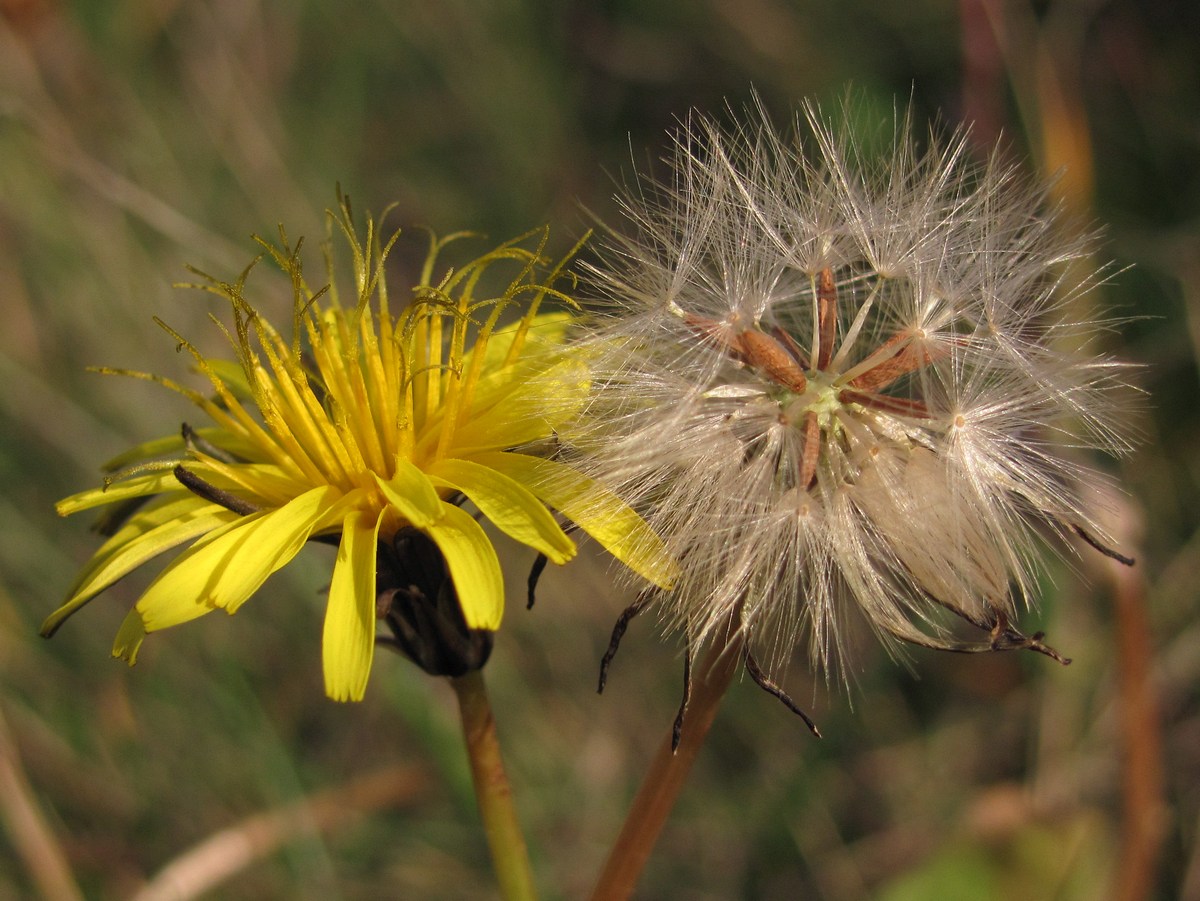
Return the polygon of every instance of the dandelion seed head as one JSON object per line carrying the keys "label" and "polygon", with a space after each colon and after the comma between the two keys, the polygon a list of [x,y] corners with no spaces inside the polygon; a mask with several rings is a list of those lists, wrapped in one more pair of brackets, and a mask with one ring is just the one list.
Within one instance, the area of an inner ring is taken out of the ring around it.
{"label": "dandelion seed head", "polygon": [[[585,340],[597,379],[583,416],[559,434],[586,460],[587,471],[633,502],[682,562],[676,588],[655,595],[661,619],[697,645],[735,625],[769,666],[783,667],[798,643],[828,672],[842,669],[847,620],[862,617],[885,639],[956,650],[1041,646],[1012,627],[1019,606],[1033,599],[1042,535],[1082,528],[1104,539],[1077,486],[1097,477],[1074,454],[1081,448],[1117,453],[1129,446],[1118,410],[1122,366],[1085,348],[1102,323],[1071,321],[1071,300],[1098,280],[1071,269],[1091,251],[1088,239],[1064,237],[1042,191],[998,158],[974,162],[963,130],[920,147],[907,114],[895,122],[890,156],[870,158],[859,138],[809,105],[786,136],[776,131],[760,108],[732,132],[696,114],[676,134],[667,180],[645,179],[621,199],[629,228],[615,231],[591,272],[600,310]],[[987,633],[963,639],[955,623]]]}

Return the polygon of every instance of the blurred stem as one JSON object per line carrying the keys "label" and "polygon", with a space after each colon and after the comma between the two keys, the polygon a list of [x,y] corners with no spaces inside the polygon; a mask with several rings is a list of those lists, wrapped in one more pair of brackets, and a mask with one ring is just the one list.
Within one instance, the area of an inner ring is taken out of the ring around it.
{"label": "blurred stem", "polygon": [[4,822],[17,855],[25,865],[42,898],[52,901],[82,901],[83,897],[74,879],[64,851],[43,814],[21,766],[16,746],[3,718],[0,714],[0,819]]}
{"label": "blurred stem", "polygon": [[742,636],[726,632],[710,645],[694,679],[678,748],[673,750],[671,731],[666,735],[630,809],[621,832],[600,875],[591,901],[619,901],[630,897],[713,722],[721,701],[742,659]]}
{"label": "blurred stem", "polygon": [[1164,786],[1161,725],[1158,698],[1152,672],[1153,646],[1146,614],[1145,587],[1140,573],[1109,562],[1107,567],[1112,575],[1115,589],[1122,755],[1122,794],[1123,802],[1121,856],[1115,896],[1119,901],[1142,901],[1153,896],[1168,818]]}
{"label": "blurred stem", "polygon": [[319,831],[332,831],[374,811],[399,808],[423,794],[432,780],[428,773],[405,764],[358,776],[352,781],[267,811],[250,816],[210,835],[166,864],[132,896],[132,901],[189,901],[203,897],[213,897],[220,886],[289,843],[315,834]]}
{"label": "blurred stem", "polygon": [[490,849],[501,896],[506,901],[532,901],[536,896],[532,872],[524,839],[517,819],[510,787],[503,765],[494,719],[481,672],[475,670],[449,680],[457,696],[477,801]]}

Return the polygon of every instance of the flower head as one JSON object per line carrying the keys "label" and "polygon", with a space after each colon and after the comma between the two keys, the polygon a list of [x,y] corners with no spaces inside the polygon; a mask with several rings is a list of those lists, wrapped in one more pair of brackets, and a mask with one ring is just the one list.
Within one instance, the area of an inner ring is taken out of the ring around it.
{"label": "flower head", "polygon": [[[385,245],[371,220],[361,239],[345,204],[329,219],[350,250],[354,281],[350,296],[339,296],[330,258],[328,288],[313,292],[304,278],[297,247],[262,243],[264,254],[289,276],[293,293],[292,335],[281,335],[244,296],[251,265],[234,284],[207,278],[202,286],[230,303],[234,327],[226,331],[237,363],[209,358],[168,328],[211,384],[212,397],[160,376],[121,371],[183,393],[212,423],[140,445],[109,464],[104,486],[63,499],[57,507],[63,515],[103,505],[119,504],[111,535],[76,580],[67,600],[42,626],[46,635],[97,594],[156,555],[191,542],[153,581],[121,626],[113,652],[133,664],[146,634],[222,609],[232,614],[311,539],[338,545],[325,618],[323,652],[326,691],[335,700],[358,700],[364,693],[373,655],[377,617],[392,625],[399,646],[432,671],[452,674],[483,663],[503,613],[503,588],[496,550],[466,502],[500,530],[556,563],[566,563],[577,550],[546,505],[558,510],[637,572],[663,585],[671,578],[671,564],[643,522],[611,493],[564,464],[536,454],[560,423],[577,412],[590,389],[588,366],[559,346],[569,315],[539,311],[547,295],[569,300],[554,289],[562,264],[545,273],[536,231],[502,245],[434,281],[438,254],[451,239],[435,240],[411,299],[392,314],[383,265],[395,235]],[[516,267],[499,296],[483,293],[483,275],[498,263]],[[521,312],[515,324],[499,325],[514,307]]]}
{"label": "flower head", "polygon": [[[790,144],[763,117],[729,135],[703,116],[686,123],[676,138],[669,182],[643,182],[622,198],[632,233],[614,237],[594,272],[604,303],[588,341],[594,356],[594,396],[569,437],[588,461],[589,471],[638,507],[682,563],[675,590],[654,592],[660,616],[698,644],[733,627],[778,667],[805,636],[815,663],[834,669],[843,657],[843,620],[860,614],[884,638],[958,651],[1025,647],[1057,655],[1013,626],[1019,600],[1031,601],[1043,535],[1075,533],[1098,545],[1103,533],[1085,509],[1078,486],[1098,477],[1076,462],[1075,449],[1122,450],[1112,390],[1119,384],[1119,365],[1085,349],[1099,324],[1068,320],[1066,300],[1089,287],[1090,279],[1072,280],[1067,265],[1086,256],[1087,240],[1059,237],[1041,192],[997,160],[972,164],[963,132],[920,152],[905,120],[897,126],[888,158],[872,159],[853,136],[834,130],[810,107]],[[950,628],[961,620],[987,633],[970,641]]]}

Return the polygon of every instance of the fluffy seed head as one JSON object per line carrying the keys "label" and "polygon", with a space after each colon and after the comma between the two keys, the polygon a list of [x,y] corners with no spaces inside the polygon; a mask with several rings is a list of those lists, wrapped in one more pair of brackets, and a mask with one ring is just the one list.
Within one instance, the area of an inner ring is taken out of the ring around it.
{"label": "fluffy seed head", "polygon": [[[973,162],[963,131],[920,150],[906,117],[897,122],[888,155],[871,158],[862,140],[807,107],[792,136],[779,136],[760,110],[732,134],[696,115],[676,135],[668,182],[641,181],[621,198],[631,229],[612,238],[593,274],[604,301],[587,341],[596,375],[587,413],[565,437],[588,461],[589,471],[640,507],[683,564],[677,588],[657,593],[661,617],[699,644],[732,622],[745,631],[752,651],[778,668],[803,639],[817,665],[834,668],[842,659],[843,621],[860,613],[884,638],[959,651],[1024,647],[1055,654],[1011,625],[1019,602],[1031,600],[1043,534],[1103,536],[1081,502],[1077,486],[1098,478],[1076,459],[1080,447],[1123,451],[1115,400],[1121,366],[1087,348],[1102,324],[1069,319],[1069,302],[1097,280],[1076,274],[1089,249],[1087,239],[1063,238],[1042,192],[999,161]],[[964,621],[987,634],[965,639],[949,627]]]}

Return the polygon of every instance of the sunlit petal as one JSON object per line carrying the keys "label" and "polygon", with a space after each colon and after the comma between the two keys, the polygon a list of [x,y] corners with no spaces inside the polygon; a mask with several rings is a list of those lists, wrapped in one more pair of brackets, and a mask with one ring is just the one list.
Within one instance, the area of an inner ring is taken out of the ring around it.
{"label": "sunlit petal", "polygon": [[41,634],[48,637],[71,615],[100,592],[158,554],[237,519],[237,514],[190,494],[184,497],[137,514],[99,549],[79,576],[65,604],[48,617],[41,627]]}
{"label": "sunlit petal", "polygon": [[326,694],[336,701],[357,701],[363,698],[371,667],[375,641],[376,611],[376,557],[381,514],[356,511],[346,518],[330,587],[322,643]]}
{"label": "sunlit petal", "polygon": [[[138,610],[134,609],[129,612],[124,619],[115,639],[112,651],[112,656],[125,660],[130,666],[134,665],[141,646],[147,634],[142,617]],[[209,612],[211,608],[200,608],[201,612]]]}
{"label": "sunlit petal", "polygon": [[146,631],[154,631],[190,620],[212,608],[221,608],[232,614],[275,571],[292,559],[320,521],[341,498],[336,488],[325,486],[312,489],[277,510],[245,517],[208,540],[202,540],[175,560],[151,585],[137,603]]}
{"label": "sunlit petal", "polygon": [[541,500],[519,482],[493,469],[467,460],[447,459],[436,462],[428,469],[431,478],[464,494],[494,525],[514,539],[544,554],[554,563],[561,564],[573,558],[576,552],[575,544],[562,530]]}
{"label": "sunlit petal", "polygon": [[483,529],[468,513],[453,505],[444,502],[442,519],[423,529],[437,545],[446,561],[468,628],[494,630],[500,627],[504,606],[504,590],[502,574],[495,550]]}
{"label": "sunlit petal", "polygon": [[376,482],[391,505],[415,527],[424,528],[441,517],[443,506],[431,481],[421,470],[409,461],[401,459],[397,461],[395,473],[391,479],[386,481],[376,475]]}
{"label": "sunlit petal", "polygon": [[678,568],[660,539],[631,508],[600,484],[583,476],[567,465],[550,460],[514,453],[487,452],[473,455],[474,460],[525,485],[548,505],[560,511],[629,568],[660,587],[669,588],[677,578]]}
{"label": "sunlit petal", "polygon": [[477,390],[477,400],[471,416],[456,429],[454,440],[455,456],[464,457],[476,450],[492,450],[518,446],[544,439],[553,432],[555,427],[576,413],[586,401],[590,380],[587,366],[577,358],[567,358],[548,368],[532,368],[525,377],[511,378],[503,377],[496,383],[482,382]]}

